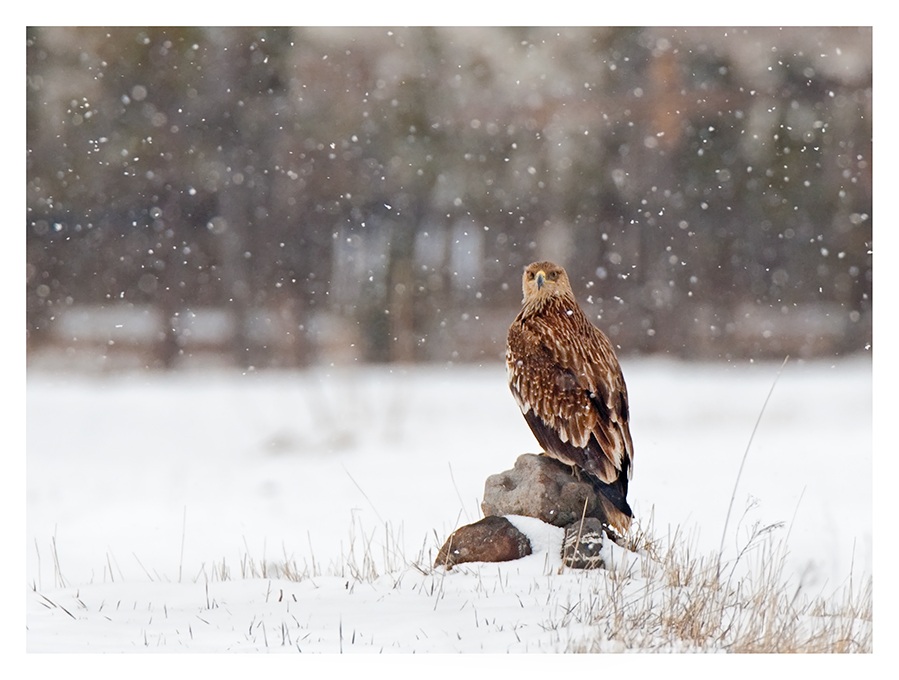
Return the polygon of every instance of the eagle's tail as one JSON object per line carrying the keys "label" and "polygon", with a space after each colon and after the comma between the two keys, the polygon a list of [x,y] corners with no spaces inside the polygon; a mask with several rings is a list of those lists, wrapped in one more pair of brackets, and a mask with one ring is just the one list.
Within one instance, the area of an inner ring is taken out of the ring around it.
{"label": "eagle's tail", "polygon": [[597,495],[600,504],[600,508],[604,517],[603,522],[616,536],[610,536],[614,539],[623,539],[627,534],[633,517],[632,513],[625,502],[625,510],[622,510],[606,496],[601,492]]}
{"label": "eagle's tail", "polygon": [[609,484],[600,480],[595,476],[588,473],[588,477],[596,489],[604,524],[616,534],[619,539],[627,535],[633,517],[633,513],[622,490],[617,483]]}

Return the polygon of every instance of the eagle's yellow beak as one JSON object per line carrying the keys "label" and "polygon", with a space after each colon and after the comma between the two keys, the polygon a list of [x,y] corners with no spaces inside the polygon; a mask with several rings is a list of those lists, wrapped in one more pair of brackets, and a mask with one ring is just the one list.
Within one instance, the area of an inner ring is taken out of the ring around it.
{"label": "eagle's yellow beak", "polygon": [[543,270],[539,270],[536,275],[536,284],[539,291],[544,285],[546,279],[546,275]]}

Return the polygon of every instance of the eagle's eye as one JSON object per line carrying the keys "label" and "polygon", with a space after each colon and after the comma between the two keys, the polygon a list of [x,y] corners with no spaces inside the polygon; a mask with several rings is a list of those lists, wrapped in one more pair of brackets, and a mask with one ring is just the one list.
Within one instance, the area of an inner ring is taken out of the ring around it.
{"label": "eagle's eye", "polygon": [[549,280],[554,281],[558,279],[558,272],[556,271],[552,271],[547,274],[548,281]]}
{"label": "eagle's eye", "polygon": [[535,274],[533,271],[529,271],[527,276],[529,280],[533,280],[535,278]]}

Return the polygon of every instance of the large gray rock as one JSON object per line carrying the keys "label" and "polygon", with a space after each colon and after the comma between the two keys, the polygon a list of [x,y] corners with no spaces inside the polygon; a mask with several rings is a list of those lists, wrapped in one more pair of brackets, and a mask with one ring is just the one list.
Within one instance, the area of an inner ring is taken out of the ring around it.
{"label": "large gray rock", "polygon": [[586,517],[593,517],[604,520],[596,492],[590,482],[578,480],[573,474],[571,467],[545,455],[523,454],[516,461],[513,469],[490,476],[486,481],[482,509],[485,516],[520,515],[536,518],[556,526],[565,527]]}

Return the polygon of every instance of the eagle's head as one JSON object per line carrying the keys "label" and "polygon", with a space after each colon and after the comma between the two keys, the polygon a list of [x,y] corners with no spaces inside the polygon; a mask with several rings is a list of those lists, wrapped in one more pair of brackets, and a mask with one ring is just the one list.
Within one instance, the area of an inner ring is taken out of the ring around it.
{"label": "eagle's head", "polygon": [[560,266],[548,261],[533,262],[524,268],[522,283],[524,304],[538,304],[555,297],[574,297],[566,271]]}

